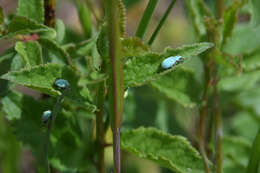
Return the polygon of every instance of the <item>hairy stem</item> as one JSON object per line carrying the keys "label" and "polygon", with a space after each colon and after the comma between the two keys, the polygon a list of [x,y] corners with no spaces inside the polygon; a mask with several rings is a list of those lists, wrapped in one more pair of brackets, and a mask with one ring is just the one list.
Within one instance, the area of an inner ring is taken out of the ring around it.
{"label": "hairy stem", "polygon": [[44,24],[50,27],[54,27],[55,21],[55,0],[44,0],[45,15],[45,19]]}
{"label": "hairy stem", "polygon": [[115,173],[120,173],[120,130],[122,118],[124,98],[123,97],[124,92],[123,73],[123,67],[121,57],[120,38],[119,21],[119,17],[118,0],[107,0],[106,5],[108,26],[109,40],[109,55],[111,59],[112,65],[110,74],[109,95],[110,114],[111,118],[111,124],[113,132],[113,141],[114,157],[114,161]]}

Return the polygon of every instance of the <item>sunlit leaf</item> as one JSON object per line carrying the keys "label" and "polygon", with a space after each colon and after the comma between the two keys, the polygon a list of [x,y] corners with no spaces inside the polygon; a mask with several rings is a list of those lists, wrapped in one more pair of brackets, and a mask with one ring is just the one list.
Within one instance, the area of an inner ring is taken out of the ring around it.
{"label": "sunlit leaf", "polygon": [[211,43],[199,43],[197,44],[188,45],[174,49],[169,48],[164,51],[164,52],[160,54],[156,53],[149,53],[139,56],[135,56],[130,59],[127,60],[125,64],[124,71],[124,78],[125,88],[129,87],[140,86],[157,79],[166,74],[174,70],[176,70],[174,69],[180,65],[177,65],[171,68],[166,70],[162,70],[161,68],[161,64],[164,59],[169,57],[171,56],[175,56],[179,55],[183,57],[186,62],[188,59],[198,55],[203,52],[212,47],[214,45]]}
{"label": "sunlit leaf", "polygon": [[44,19],[44,0],[19,0],[18,2],[17,15],[26,17],[34,20],[39,23],[43,23]]}

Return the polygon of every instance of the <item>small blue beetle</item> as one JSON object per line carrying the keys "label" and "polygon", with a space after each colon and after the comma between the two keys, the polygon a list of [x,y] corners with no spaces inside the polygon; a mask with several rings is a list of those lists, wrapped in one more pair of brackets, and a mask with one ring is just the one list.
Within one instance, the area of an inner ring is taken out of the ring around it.
{"label": "small blue beetle", "polygon": [[42,117],[42,121],[43,125],[45,125],[51,117],[52,112],[49,110],[45,111],[44,110]]}
{"label": "small blue beetle", "polygon": [[185,60],[184,59],[182,56],[178,55],[176,56],[171,56],[167,58],[162,61],[161,66],[163,69],[168,69],[174,66],[175,65],[176,65],[181,62]]}
{"label": "small blue beetle", "polygon": [[68,81],[64,79],[57,79],[55,82],[55,86],[56,86],[61,89],[64,89],[69,87],[70,86]]}

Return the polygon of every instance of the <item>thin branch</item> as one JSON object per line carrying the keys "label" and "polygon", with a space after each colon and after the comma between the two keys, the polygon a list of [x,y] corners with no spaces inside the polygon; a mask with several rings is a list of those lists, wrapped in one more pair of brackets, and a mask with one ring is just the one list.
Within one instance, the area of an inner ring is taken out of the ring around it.
{"label": "thin branch", "polygon": [[54,27],[55,21],[55,0],[44,0],[45,15],[45,19],[44,24],[50,27]]}
{"label": "thin branch", "polygon": [[138,38],[143,39],[149,23],[153,14],[153,13],[158,2],[158,0],[149,0],[149,2],[145,10],[141,20],[139,24],[138,28],[136,32],[136,37],[140,37]]}
{"label": "thin branch", "polygon": [[172,9],[176,1],[177,0],[172,0],[172,1],[168,7],[165,13],[161,19],[155,30],[152,35],[148,43],[149,45],[153,45],[152,44],[155,39],[161,28],[165,22],[170,13],[170,12]]}

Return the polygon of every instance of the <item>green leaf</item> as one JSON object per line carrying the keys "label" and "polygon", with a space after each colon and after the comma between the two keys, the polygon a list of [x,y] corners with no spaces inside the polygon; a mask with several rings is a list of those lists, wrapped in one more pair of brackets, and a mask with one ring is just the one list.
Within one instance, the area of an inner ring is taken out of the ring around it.
{"label": "green leaf", "polygon": [[44,21],[44,1],[42,0],[19,0],[18,2],[17,15],[26,17],[31,19],[34,20],[39,23],[43,23]]}
{"label": "green leaf", "polygon": [[258,0],[251,0],[252,12],[252,22],[254,26],[258,26],[260,23],[260,14],[259,10],[260,6],[260,1]]}
{"label": "green leaf", "polygon": [[[179,68],[175,71],[173,71],[163,76],[159,79],[151,83],[152,88],[153,87],[170,99],[174,100],[175,101],[185,107],[193,107],[197,104],[196,103],[195,101],[199,100],[199,95],[201,87],[197,81],[195,80],[194,75],[192,71],[186,70],[183,68]],[[193,86],[192,88],[189,86]]]}
{"label": "green leaf", "polygon": [[225,77],[220,80],[218,84],[218,88],[223,90],[230,91],[235,91],[246,90],[252,88],[260,78],[259,76],[260,74],[260,70],[256,71],[240,74],[241,75],[231,76]]}
{"label": "green leaf", "polygon": [[129,131],[123,132],[121,135],[121,147],[125,150],[137,155],[142,158],[152,160],[159,164],[161,166],[168,168],[177,173],[204,173],[204,168],[202,159],[198,152],[196,151],[184,137],[178,136],[173,136],[169,134],[165,133],[154,128],[144,128],[142,127],[137,129]]}
{"label": "green leaf", "polygon": [[142,42],[139,38],[135,37],[129,37],[127,38],[123,38],[122,41],[122,53],[125,60],[129,57],[138,56],[142,55],[148,52],[149,51],[149,47]]}
{"label": "green leaf", "polygon": [[[11,48],[7,50],[0,56],[0,75],[2,75],[6,73],[12,69],[12,67],[13,61],[16,55],[15,49]],[[1,79],[0,80],[0,96],[2,96],[6,94],[9,88],[8,81]]]}
{"label": "green leaf", "polygon": [[92,28],[91,18],[91,14],[88,8],[88,7],[85,2],[76,0],[75,1],[78,11],[77,9],[78,13],[78,14],[80,21],[84,34],[86,38],[90,38],[91,36],[92,30],[91,26]]}
{"label": "green leaf", "polygon": [[209,17],[213,16],[202,0],[186,0],[186,4],[189,10],[188,10],[191,20],[192,21],[195,32],[201,37],[206,35],[206,26],[203,19],[205,16]]}
{"label": "green leaf", "polygon": [[196,56],[205,51],[213,46],[213,44],[211,43],[198,43],[196,44],[188,45],[174,49],[169,48],[165,50],[162,54],[154,53],[147,53],[143,55],[139,56],[135,56],[130,59],[127,60],[125,64],[124,71],[124,78],[125,88],[129,87],[140,86],[157,79],[162,76],[174,70],[176,70],[174,69],[180,65],[177,65],[169,69],[164,71],[160,70],[161,68],[161,62],[166,58],[170,56],[174,56],[178,55],[182,56],[185,60],[183,61],[187,61],[190,58]]}
{"label": "green leaf", "polygon": [[26,50],[25,45],[23,42],[19,41],[17,43],[16,41],[15,49],[19,54],[22,59],[24,64],[25,64],[25,68],[29,68],[31,67],[30,64],[27,54],[27,50],[26,52],[25,48]]}
{"label": "green leaf", "polygon": [[6,114],[6,118],[9,120],[12,120],[21,118],[21,103],[22,95],[16,92],[10,92],[9,94],[2,98],[4,99],[1,100],[3,106],[3,110]]}
{"label": "green leaf", "polygon": [[56,19],[55,26],[56,34],[57,32],[56,40],[58,43],[62,43],[62,40],[63,42],[65,36],[66,30],[64,23],[63,24],[62,20],[58,19]]}
{"label": "green leaf", "polygon": [[257,48],[252,52],[244,54],[243,59],[242,66],[244,71],[251,71],[258,70],[260,66],[260,58],[259,60],[260,52],[260,47]]}
{"label": "green leaf", "polygon": [[57,59],[61,60],[64,64],[68,64],[72,66],[71,60],[68,53],[60,46],[54,41],[48,38],[41,38],[38,40],[39,42],[42,46],[42,47],[46,49],[54,55],[55,55]]}
{"label": "green leaf", "polygon": [[227,43],[224,48],[224,51],[233,55],[245,53],[249,53],[254,51],[255,49],[259,48],[260,42],[260,27],[255,28],[248,24],[237,24],[232,34],[232,36],[227,42]]}
{"label": "green leaf", "polygon": [[69,93],[67,94],[66,98],[67,98],[74,102],[74,103],[83,104],[89,107],[89,109],[94,110],[95,108],[94,106],[90,104],[90,97],[88,89],[86,87],[82,87],[78,86],[78,80],[79,78],[72,69],[67,66],[63,66],[58,64],[49,63],[44,65],[35,66],[30,69],[22,69],[24,70],[10,72],[0,77],[3,79],[5,79],[24,86],[31,88],[36,90],[56,97],[60,95],[61,94],[54,86],[54,84],[55,80],[61,78],[67,80],[70,84],[71,89]]}
{"label": "green leaf", "polygon": [[7,35],[5,35],[1,38],[7,38],[11,37],[15,35],[22,34],[40,33],[42,33],[47,32],[53,34],[51,35],[56,35],[56,34],[55,30],[44,25],[36,23],[36,22],[32,20],[25,17],[17,16],[13,17],[13,18],[8,26],[8,31]]}
{"label": "green leaf", "polygon": [[228,136],[227,136],[223,138],[223,153],[224,159],[223,163],[224,163],[223,167],[225,172],[229,172],[229,170],[233,170],[236,169],[236,172],[239,173],[243,173],[246,171],[246,167],[248,160],[250,148],[251,148],[250,141],[242,137]]}
{"label": "green leaf", "polygon": [[241,2],[235,1],[234,1],[231,7],[224,11],[224,22],[222,32],[222,45],[220,46],[224,47],[228,38],[231,37],[232,33],[232,32],[237,21],[237,13],[239,9],[241,6]]}
{"label": "green leaf", "polygon": [[31,66],[39,65],[43,63],[42,56],[42,52],[41,47],[38,42],[34,41],[28,41],[25,43],[20,41],[16,43],[15,49],[22,58],[24,62],[26,68],[31,68]]}

